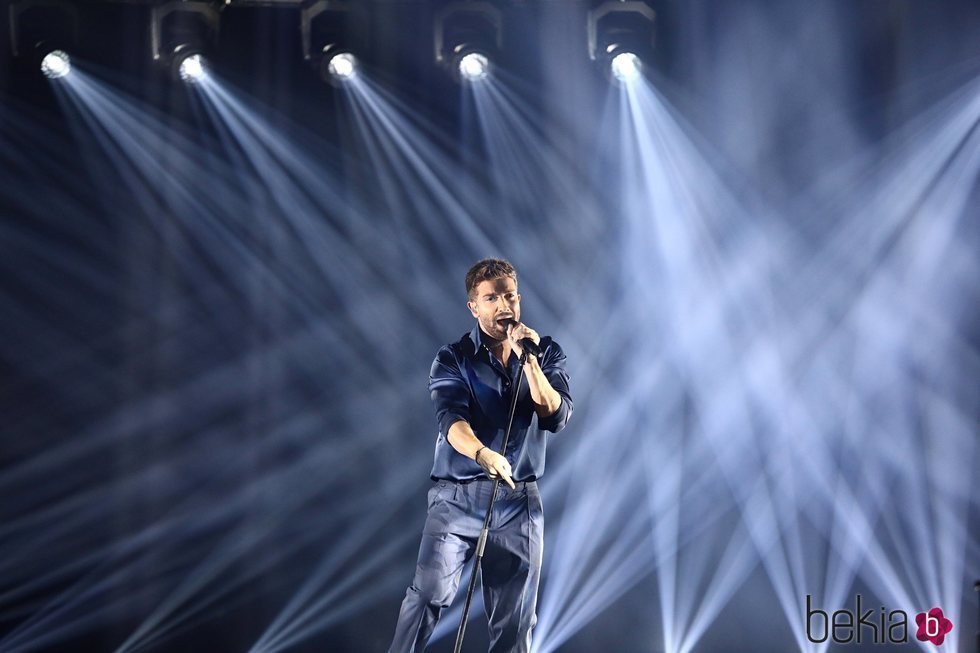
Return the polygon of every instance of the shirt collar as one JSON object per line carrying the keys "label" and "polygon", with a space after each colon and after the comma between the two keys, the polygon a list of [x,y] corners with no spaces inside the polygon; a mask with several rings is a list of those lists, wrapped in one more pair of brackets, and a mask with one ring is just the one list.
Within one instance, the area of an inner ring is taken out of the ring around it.
{"label": "shirt collar", "polygon": [[[478,323],[470,333],[470,338],[475,346],[474,356],[484,355],[491,366],[501,364],[495,358],[489,348],[485,346],[484,340],[485,336]],[[509,365],[505,367],[509,371],[513,366],[513,361],[509,361]],[[517,359],[516,354],[512,354],[512,358]]]}
{"label": "shirt collar", "polygon": [[478,354],[482,351],[486,351],[487,355],[493,357],[489,347],[485,345],[485,335],[477,324],[471,332],[469,337],[475,346],[475,353]]}
{"label": "shirt collar", "polygon": [[475,353],[477,355],[484,350],[483,334],[478,323],[471,332],[469,337],[475,346]]}

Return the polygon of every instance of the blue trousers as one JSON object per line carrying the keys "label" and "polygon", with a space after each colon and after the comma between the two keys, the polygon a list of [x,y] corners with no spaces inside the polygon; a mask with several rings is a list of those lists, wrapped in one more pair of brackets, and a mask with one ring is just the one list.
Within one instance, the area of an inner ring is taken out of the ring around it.
{"label": "blue trousers", "polygon": [[[389,653],[422,653],[444,608],[449,607],[457,591],[463,570],[474,553],[490,498],[493,482],[484,479],[462,484],[443,480],[436,483],[428,493],[428,513],[422,537],[414,580],[402,604],[394,637]],[[536,619],[535,610],[543,548],[543,515],[540,496],[536,482],[516,483],[515,491],[500,483],[492,516],[481,569],[484,602],[488,620],[491,653],[529,653],[531,635]]]}

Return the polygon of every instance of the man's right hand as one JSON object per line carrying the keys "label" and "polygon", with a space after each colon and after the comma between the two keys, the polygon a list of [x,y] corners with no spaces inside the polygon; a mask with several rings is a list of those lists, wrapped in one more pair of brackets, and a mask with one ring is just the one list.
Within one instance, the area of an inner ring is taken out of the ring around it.
{"label": "man's right hand", "polygon": [[502,479],[511,489],[515,489],[515,485],[511,477],[512,470],[510,465],[506,458],[488,447],[484,447],[477,453],[476,462],[484,469],[491,480]]}

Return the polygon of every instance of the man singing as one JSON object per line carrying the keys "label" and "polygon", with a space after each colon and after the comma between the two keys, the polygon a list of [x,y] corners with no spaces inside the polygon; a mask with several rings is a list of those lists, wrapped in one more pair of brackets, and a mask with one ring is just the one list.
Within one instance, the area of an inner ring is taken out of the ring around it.
{"label": "man singing", "polygon": [[[492,653],[529,652],[542,558],[543,516],[537,481],[545,470],[546,431],[557,432],[565,426],[572,412],[564,354],[558,344],[522,324],[516,270],[505,260],[483,259],[466,273],[467,305],[477,323],[474,329],[456,342],[440,349],[431,368],[429,384],[439,430],[431,476],[436,483],[428,492],[428,510],[413,583],[406,592],[389,653],[422,653],[444,608],[449,606],[457,591],[463,568],[475,551],[495,479],[501,479],[482,562],[481,574]],[[527,355],[507,451],[501,454],[513,391],[522,358],[521,340],[529,339],[540,346],[540,356]]]}

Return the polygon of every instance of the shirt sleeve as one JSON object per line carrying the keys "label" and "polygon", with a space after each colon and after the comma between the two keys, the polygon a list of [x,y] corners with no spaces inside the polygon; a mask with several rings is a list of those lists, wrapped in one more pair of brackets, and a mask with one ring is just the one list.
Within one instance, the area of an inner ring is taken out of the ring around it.
{"label": "shirt sleeve", "polygon": [[569,388],[569,378],[566,368],[566,357],[560,346],[552,340],[545,349],[542,355],[541,367],[544,374],[552,387],[561,397],[561,404],[554,414],[547,417],[538,419],[538,425],[541,429],[556,433],[563,429],[567,423],[573,410],[573,404]]}
{"label": "shirt sleeve", "polygon": [[443,437],[448,437],[448,430],[453,423],[460,420],[470,422],[469,400],[470,392],[456,358],[449,346],[444,346],[439,351],[432,365],[429,380],[429,388],[434,406],[439,430]]}

